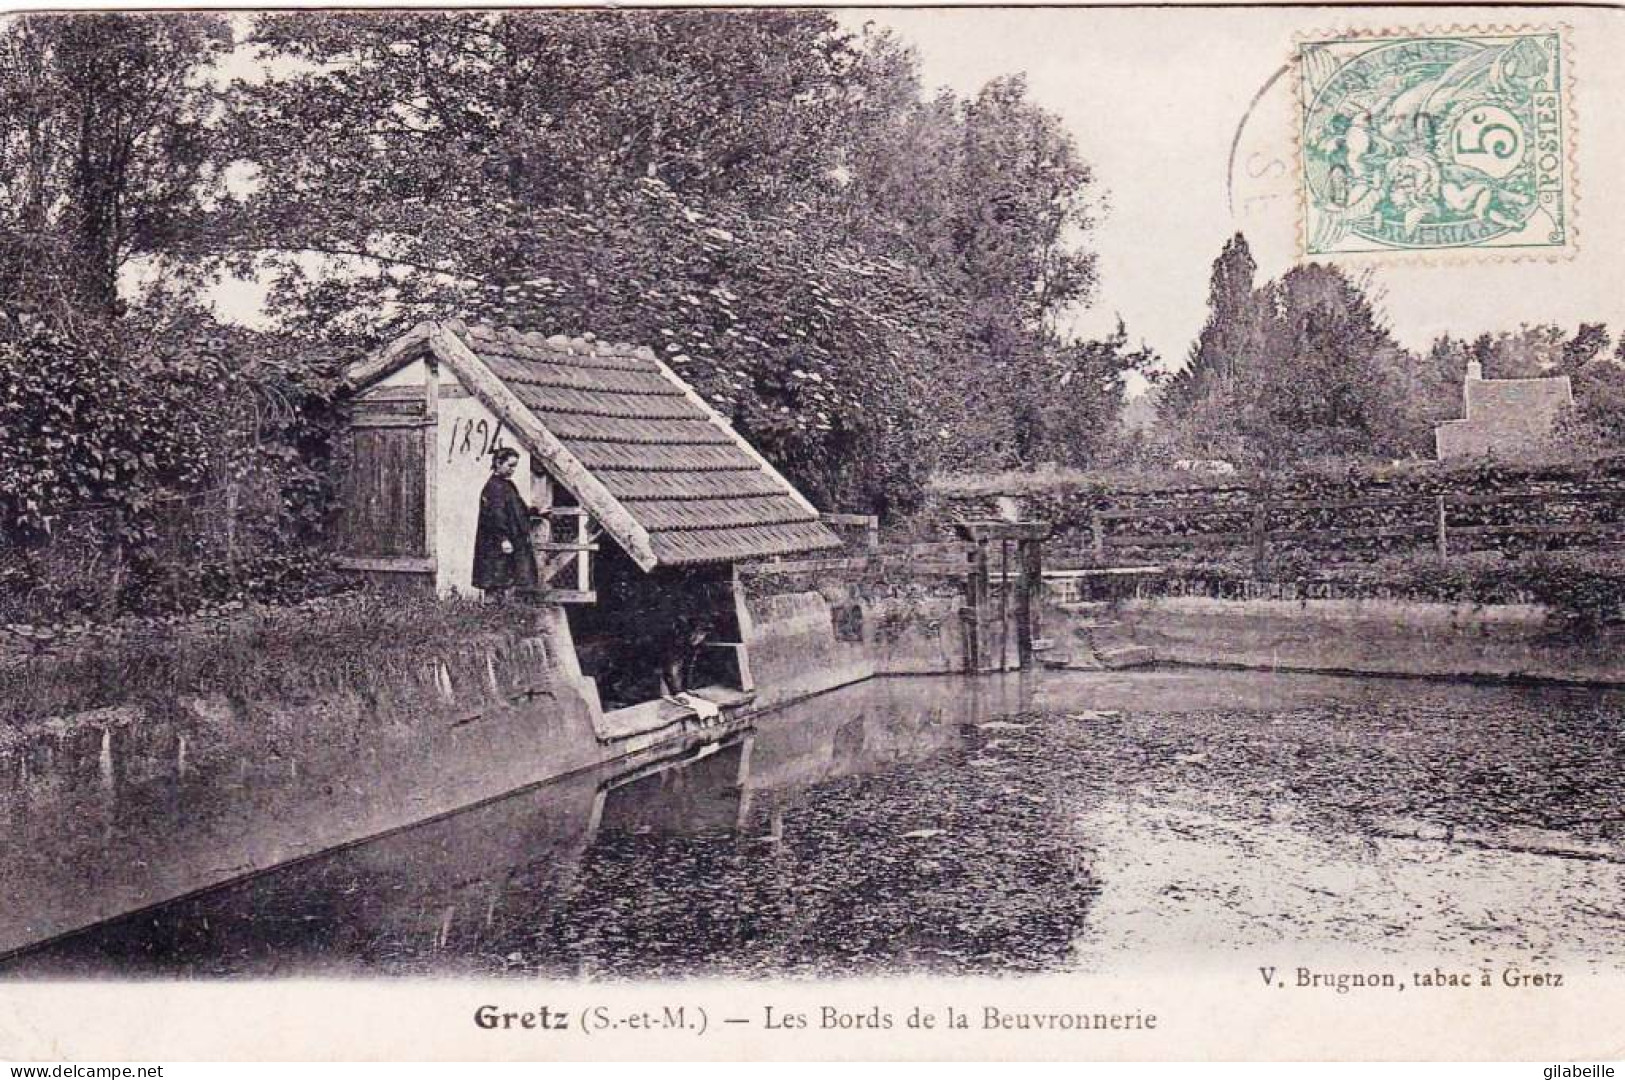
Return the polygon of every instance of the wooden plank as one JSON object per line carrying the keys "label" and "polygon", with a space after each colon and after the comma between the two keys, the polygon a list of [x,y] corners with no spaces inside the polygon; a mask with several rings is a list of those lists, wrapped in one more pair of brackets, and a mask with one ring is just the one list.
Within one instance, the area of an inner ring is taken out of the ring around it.
{"label": "wooden plank", "polygon": [[1316,540],[1400,538],[1434,534],[1435,526],[1432,522],[1421,522],[1412,525],[1345,529],[1331,529],[1296,531],[1281,531],[1269,533],[1272,539],[1289,540]]}
{"label": "wooden plank", "polygon": [[423,486],[424,482],[421,441],[416,428],[399,429],[385,426],[350,431],[349,467],[341,483],[344,505],[341,521],[344,548],[353,554],[368,556],[425,556],[431,554],[424,546],[426,523]]}
{"label": "wooden plank", "polygon": [[1450,503],[1455,506],[1495,505],[1506,502],[1582,503],[1596,501],[1625,501],[1625,491],[1603,488],[1573,492],[1504,492],[1477,494],[1449,494]]}
{"label": "wooden plank", "polygon": [[1175,547],[1184,545],[1203,546],[1246,543],[1253,539],[1252,532],[1234,532],[1160,536],[1119,535],[1105,537],[1106,547]]}
{"label": "wooden plank", "polygon": [[989,520],[955,522],[956,531],[978,543],[995,540],[1043,540],[1051,533],[1051,525],[1047,522],[1013,522]]}
{"label": "wooden plank", "polygon": [[426,365],[425,380],[420,392],[427,418],[422,435],[423,517],[424,538],[423,548],[426,555],[432,557],[436,554],[438,519],[438,467],[439,365],[430,360]]}
{"label": "wooden plank", "polygon": [[1251,503],[1226,506],[1179,506],[1147,508],[1138,510],[1116,510],[1098,511],[1101,521],[1153,519],[1157,518],[1222,514],[1247,515],[1251,509]]}
{"label": "wooden plank", "polygon": [[[1305,510],[1383,508],[1424,505],[1432,500],[1431,494],[1418,496],[1363,499],[1304,500],[1271,500],[1272,511],[1288,512]],[[1133,520],[1196,515],[1200,516],[1231,513],[1242,514],[1251,513],[1253,503],[1224,505],[1186,505],[1125,510],[1095,511],[1105,520]]]}
{"label": "wooden plank", "polygon": [[1250,522],[1251,544],[1255,568],[1261,573],[1266,558],[1269,536],[1268,521],[1271,505],[1270,491],[1267,486],[1261,486],[1257,492]]}
{"label": "wooden plank", "polygon": [[360,414],[353,416],[349,426],[353,428],[394,428],[413,429],[430,428],[435,426],[435,419],[419,415],[388,414]]}
{"label": "wooden plank", "polygon": [[447,327],[436,327],[428,337],[431,349],[477,397],[512,429],[534,456],[541,458],[550,473],[565,486],[642,569],[649,572],[658,564],[649,535],[590,471],[553,435],[500,379]]}
{"label": "wooden plank", "polygon": [[1283,500],[1274,502],[1272,506],[1281,511],[1336,509],[1387,508],[1425,505],[1432,500],[1433,496],[1422,494],[1412,496],[1359,499],[1303,500]]}
{"label": "wooden plank", "polygon": [[912,577],[941,577],[958,579],[964,577],[967,572],[967,566],[958,564],[924,563],[908,563],[903,566]]}
{"label": "wooden plank", "polygon": [[387,556],[340,556],[335,561],[341,569],[379,573],[420,574],[433,574],[436,570],[436,560],[431,557]]}
{"label": "wooden plank", "polygon": [[1143,567],[1122,567],[1067,569],[1047,569],[1043,572],[1045,579],[1069,580],[1090,577],[1133,576],[1155,575],[1165,573],[1164,568],[1155,566],[1145,566]]}
{"label": "wooden plank", "polygon": [[1017,630],[1018,662],[1023,670],[1032,669],[1037,663],[1034,642],[1042,637],[1041,617],[1043,589],[1042,542],[1030,540],[1021,543],[1018,549],[1021,562],[1020,584],[1017,602]]}
{"label": "wooden plank", "polygon": [[869,565],[869,560],[862,558],[835,558],[753,563],[740,566],[741,573],[750,576],[777,576],[825,571],[861,569]]}
{"label": "wooden plank", "polygon": [[544,589],[535,594],[540,602],[564,604],[589,604],[596,603],[596,593],[592,590]]}
{"label": "wooden plank", "polygon": [[969,632],[966,636],[967,656],[967,670],[974,673],[980,670],[987,653],[985,640],[989,593],[988,584],[988,555],[987,540],[979,538],[974,551],[971,570],[965,580],[967,606],[970,612]]}
{"label": "wooden plank", "polygon": [[[960,558],[968,560],[974,552],[974,545],[960,542],[942,542],[940,543],[927,543],[911,544],[895,553],[904,557],[923,557]],[[888,557],[894,553],[888,549]]]}
{"label": "wooden plank", "polygon": [[1625,534],[1625,522],[1597,522],[1593,523],[1553,524],[1514,524],[1479,526],[1452,526],[1449,533],[1454,536],[1535,535],[1576,535],[1617,532]]}
{"label": "wooden plank", "polygon": [[577,578],[577,590],[586,594],[591,588],[590,568],[591,564],[589,552],[597,545],[590,544],[589,530],[592,519],[585,515],[581,515],[576,518],[577,524],[576,546]]}
{"label": "wooden plank", "polygon": [[419,385],[374,385],[360,392],[354,399],[356,406],[360,407],[372,405],[393,404],[397,403],[401,404],[418,405],[423,401],[424,390]]}

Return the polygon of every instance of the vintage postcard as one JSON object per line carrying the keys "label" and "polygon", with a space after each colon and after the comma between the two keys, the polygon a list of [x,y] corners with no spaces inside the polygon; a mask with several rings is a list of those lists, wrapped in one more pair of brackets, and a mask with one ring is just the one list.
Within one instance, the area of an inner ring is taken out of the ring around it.
{"label": "vintage postcard", "polygon": [[11,12],[0,25],[0,1061],[675,1059],[1513,1060],[1568,1068],[1625,1057],[1625,234],[1624,13],[1547,7],[416,8]]}

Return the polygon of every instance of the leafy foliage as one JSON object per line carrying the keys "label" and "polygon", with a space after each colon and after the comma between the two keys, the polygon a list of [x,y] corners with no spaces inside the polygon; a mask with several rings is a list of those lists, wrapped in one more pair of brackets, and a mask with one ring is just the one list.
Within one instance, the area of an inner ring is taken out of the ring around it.
{"label": "leafy foliage", "polygon": [[1307,263],[1262,286],[1254,287],[1255,263],[1243,235],[1234,236],[1214,264],[1210,293],[1210,314],[1185,367],[1162,390],[1164,437],[1174,456],[1225,459],[1239,464],[1280,463],[1347,455],[1396,456],[1419,448],[1430,431],[1413,412],[1406,384],[1413,379],[1414,361],[1393,339],[1363,283],[1351,280],[1336,267]]}
{"label": "leafy foliage", "polygon": [[129,512],[124,539],[139,539],[155,487],[196,484],[204,478],[207,417],[200,412],[199,403],[229,378],[209,357],[182,366],[143,356],[127,363],[112,341],[75,341],[40,325],[0,341],[0,513],[9,541],[36,539],[50,530],[52,515],[67,507],[95,502]]}
{"label": "leafy foliage", "polygon": [[161,323],[141,314],[70,335],[30,316],[13,323],[0,340],[0,527],[1,565],[13,588],[33,596],[37,614],[66,617],[122,606],[135,610],[187,608],[235,596],[266,595],[289,586],[288,565],[315,568],[309,557],[286,551],[271,579],[261,580],[272,550],[319,536],[332,494],[328,454],[336,419],[330,403],[335,381],[332,368],[297,342],[220,326],[199,313],[180,311]]}
{"label": "leafy foliage", "polygon": [[119,306],[119,274],[132,258],[166,249],[219,182],[208,123],[214,94],[204,73],[231,45],[225,18],[202,13],[25,15],[8,22],[0,37],[0,297],[60,320],[110,313]]}
{"label": "leafy foliage", "polygon": [[[1102,342],[1072,341],[1057,328],[1093,292],[1097,270],[1087,245],[1093,178],[1058,119],[1033,105],[1020,78],[998,79],[971,99],[921,96],[916,58],[889,34],[846,33],[823,11],[270,13],[236,25],[214,15],[26,17],[0,31],[0,184],[12,198],[0,217],[0,305],[16,317],[17,366],[50,371],[49,379],[14,388],[17,470],[6,493],[7,535],[31,552],[65,512],[109,513],[116,533],[97,539],[132,570],[124,594],[140,605],[186,606],[212,575],[189,570],[222,554],[203,540],[218,491],[255,493],[226,561],[243,566],[279,545],[317,542],[328,501],[335,355],[356,356],[423,318],[452,316],[650,344],[822,505],[889,512],[916,504],[925,477],[941,463],[1085,462],[1109,441],[1126,372],[1151,361],[1122,328]],[[220,271],[268,283],[277,335],[222,328],[188,298]],[[59,446],[39,417],[72,413],[96,429]],[[150,284],[142,293],[127,288],[138,266]],[[246,77],[224,86],[223,59]]]}
{"label": "leafy foliage", "polygon": [[1056,119],[1031,105],[1020,79],[998,80],[972,101],[920,100],[914,60],[890,38],[844,35],[826,13],[302,14],[261,19],[255,38],[270,56],[299,62],[296,72],[235,89],[238,152],[257,165],[259,189],[221,215],[218,231],[238,268],[275,272],[277,309],[310,333],[374,343],[422,316],[460,314],[523,326],[653,343],[779,465],[824,504],[883,508],[910,503],[937,460],[989,455],[1028,461],[1045,452],[1043,412],[1099,414],[1116,407],[1122,371],[1140,361],[1121,344],[1093,347],[1060,339],[1051,324],[1094,285],[1094,260],[1082,245],[1090,175]]}

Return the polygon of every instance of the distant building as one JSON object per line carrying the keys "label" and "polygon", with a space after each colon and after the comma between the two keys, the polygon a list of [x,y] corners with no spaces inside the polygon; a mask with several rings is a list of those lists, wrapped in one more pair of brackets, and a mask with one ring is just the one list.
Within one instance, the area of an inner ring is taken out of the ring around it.
{"label": "distant building", "polygon": [[1566,376],[1484,380],[1480,362],[1469,361],[1463,389],[1465,418],[1436,424],[1436,453],[1439,460],[1486,455],[1508,458],[1526,457],[1535,454],[1548,444],[1558,419],[1574,403],[1570,379]]}

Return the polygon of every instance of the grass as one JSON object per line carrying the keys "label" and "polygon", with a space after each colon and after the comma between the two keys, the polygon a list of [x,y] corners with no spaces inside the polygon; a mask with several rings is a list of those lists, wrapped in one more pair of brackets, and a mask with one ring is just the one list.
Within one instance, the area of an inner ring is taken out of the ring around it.
{"label": "grass", "polygon": [[162,707],[185,695],[226,694],[241,700],[267,699],[308,688],[411,665],[452,643],[512,634],[520,624],[516,609],[464,600],[439,600],[365,592],[287,607],[250,607],[229,616],[128,629],[113,635],[92,635],[46,649],[17,653],[0,660],[0,743],[8,726],[15,733],[52,718],[122,703]]}

